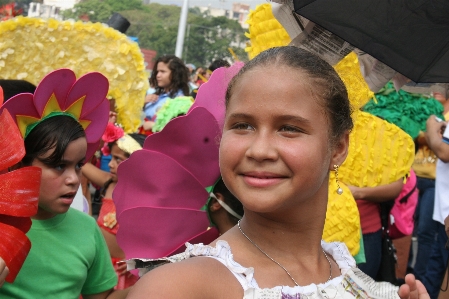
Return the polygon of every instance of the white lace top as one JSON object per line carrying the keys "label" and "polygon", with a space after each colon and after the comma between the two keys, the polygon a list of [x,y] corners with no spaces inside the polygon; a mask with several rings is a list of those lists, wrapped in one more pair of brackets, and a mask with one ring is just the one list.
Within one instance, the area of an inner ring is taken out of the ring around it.
{"label": "white lace top", "polygon": [[168,262],[172,263],[199,256],[208,257],[215,259],[221,263],[234,275],[241,285],[244,291],[244,299],[306,299],[304,298],[347,299],[354,298],[361,299],[365,298],[386,299],[399,299],[398,293],[398,287],[386,282],[376,282],[357,268],[354,259],[350,254],[345,244],[337,242],[329,243],[322,241],[322,246],[328,255],[332,256],[338,265],[341,272],[340,276],[336,277],[325,283],[321,284],[312,284],[305,286],[279,286],[268,289],[267,288],[261,289],[254,278],[254,268],[250,267],[246,268],[234,261],[230,246],[226,241],[218,240],[215,247],[207,245],[186,243],[186,248],[185,252],[166,258],[153,260],[132,259],[127,261],[128,269],[140,268],[140,274],[142,275],[152,269]]}

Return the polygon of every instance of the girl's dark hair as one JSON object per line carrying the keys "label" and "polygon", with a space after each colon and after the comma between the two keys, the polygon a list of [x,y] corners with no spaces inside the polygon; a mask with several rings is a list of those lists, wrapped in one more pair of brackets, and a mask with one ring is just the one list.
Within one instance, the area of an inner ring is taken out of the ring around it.
{"label": "girl's dark hair", "polygon": [[[213,190],[214,193],[218,193],[222,194],[224,198],[224,202],[234,211],[239,215],[243,216],[244,212],[242,203],[231,193],[225,185],[221,177],[218,182],[216,184]],[[233,223],[237,224],[238,220],[240,220],[228,213],[228,217]]]}
{"label": "girl's dark hair", "polygon": [[230,67],[230,66],[229,62],[223,59],[215,59],[211,64],[208,69],[212,72],[221,67]]}
{"label": "girl's dark hair", "polygon": [[155,63],[152,72],[150,79],[150,85],[154,87],[156,90],[155,94],[159,95],[163,93],[165,89],[158,86],[156,78],[157,74],[157,66],[159,62],[165,63],[171,71],[170,80],[171,81],[170,85],[166,88],[169,92],[169,98],[175,98],[177,91],[181,89],[184,95],[189,95],[188,77],[189,71],[181,59],[180,59],[174,55],[165,55],[158,58]]}
{"label": "girl's dark hair", "polygon": [[4,100],[5,102],[14,96],[23,93],[34,93],[36,89],[35,85],[29,82],[24,80],[2,79],[0,79],[0,86],[1,86],[3,90]]}
{"label": "girl's dark hair", "polygon": [[[57,166],[60,162],[66,149],[70,142],[82,137],[86,136],[83,127],[73,117],[62,115],[46,118],[34,128],[32,130],[24,140],[26,153],[21,162],[26,166],[29,166],[36,159],[49,166]],[[49,156],[45,158],[42,158],[49,150],[54,148],[54,152]]]}
{"label": "girl's dark hair", "polygon": [[332,142],[334,142],[346,132],[353,128],[353,124],[351,116],[351,108],[346,88],[344,84],[332,66],[317,56],[305,50],[291,46],[280,47],[272,48],[261,53],[253,59],[249,61],[229,83],[226,93],[226,107],[230,99],[235,85],[242,77],[247,72],[257,67],[272,66],[285,66],[302,71],[312,82],[313,87],[312,92],[319,98],[324,100],[324,104],[331,127],[330,132]]}

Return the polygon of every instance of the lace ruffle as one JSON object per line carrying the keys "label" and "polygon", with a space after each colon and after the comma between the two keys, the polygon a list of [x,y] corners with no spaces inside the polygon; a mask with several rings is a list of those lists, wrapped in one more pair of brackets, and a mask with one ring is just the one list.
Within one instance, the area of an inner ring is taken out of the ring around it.
{"label": "lace ruffle", "polygon": [[[234,260],[229,244],[223,240],[218,240],[215,247],[207,245],[186,243],[186,250],[184,253],[186,258],[202,256],[215,258],[228,268],[237,278],[245,291],[251,288],[258,289],[260,288],[254,278],[254,267],[245,268]],[[286,294],[292,295],[300,293],[307,293],[316,292],[318,288],[321,289],[325,288],[330,285],[338,285],[342,281],[342,277],[347,271],[356,266],[355,262],[344,243],[335,242],[329,243],[322,241],[321,244],[324,250],[335,260],[341,271],[342,275],[322,284],[313,284],[306,286],[297,286],[293,287],[285,286],[273,288],[273,290],[277,290],[282,289],[282,292]]]}

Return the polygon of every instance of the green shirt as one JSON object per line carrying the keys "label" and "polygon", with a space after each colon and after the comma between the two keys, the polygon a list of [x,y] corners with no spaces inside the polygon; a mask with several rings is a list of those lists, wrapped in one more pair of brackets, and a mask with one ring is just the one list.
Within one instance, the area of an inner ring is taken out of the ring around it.
{"label": "green shirt", "polygon": [[105,241],[94,219],[88,215],[71,208],[67,213],[58,215],[48,220],[33,220],[32,226],[27,235],[31,242],[32,246],[22,268],[13,284],[5,283],[0,289],[0,298],[51,298],[78,299],[80,294],[97,294],[112,289],[117,283],[117,277],[113,268]]}

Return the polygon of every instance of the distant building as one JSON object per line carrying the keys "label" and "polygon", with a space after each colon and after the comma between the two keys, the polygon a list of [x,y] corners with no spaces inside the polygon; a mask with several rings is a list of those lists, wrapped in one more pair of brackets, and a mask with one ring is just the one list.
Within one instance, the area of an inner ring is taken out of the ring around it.
{"label": "distant building", "polygon": [[145,65],[146,69],[151,71],[153,69],[155,62],[154,60],[157,55],[157,52],[153,50],[140,48],[142,49],[140,49],[144,56]]}
{"label": "distant building", "polygon": [[80,0],[43,0],[43,3],[32,2],[29,4],[28,17],[53,18],[58,20],[62,20],[61,11],[68,9],[73,9],[74,5],[80,2]]}
{"label": "distant building", "polygon": [[74,7],[74,5],[80,2],[80,0],[43,0],[43,4],[45,5],[58,7],[61,10],[70,9]]}
{"label": "distant building", "polygon": [[246,24],[246,21],[249,13],[250,7],[250,5],[239,3],[233,3],[232,8],[233,9],[229,10],[221,8],[214,8],[209,6],[205,7],[199,7],[200,11],[203,13],[208,13],[210,16],[215,17],[224,16],[230,19],[236,20],[236,21],[240,23],[242,27],[246,29],[248,28],[248,24]]}
{"label": "distant building", "polygon": [[53,5],[47,5],[39,3],[33,2],[32,1],[29,5],[28,14],[29,17],[37,17],[47,19],[47,18],[51,18],[59,20],[62,20],[61,11],[62,10],[58,7]]}

